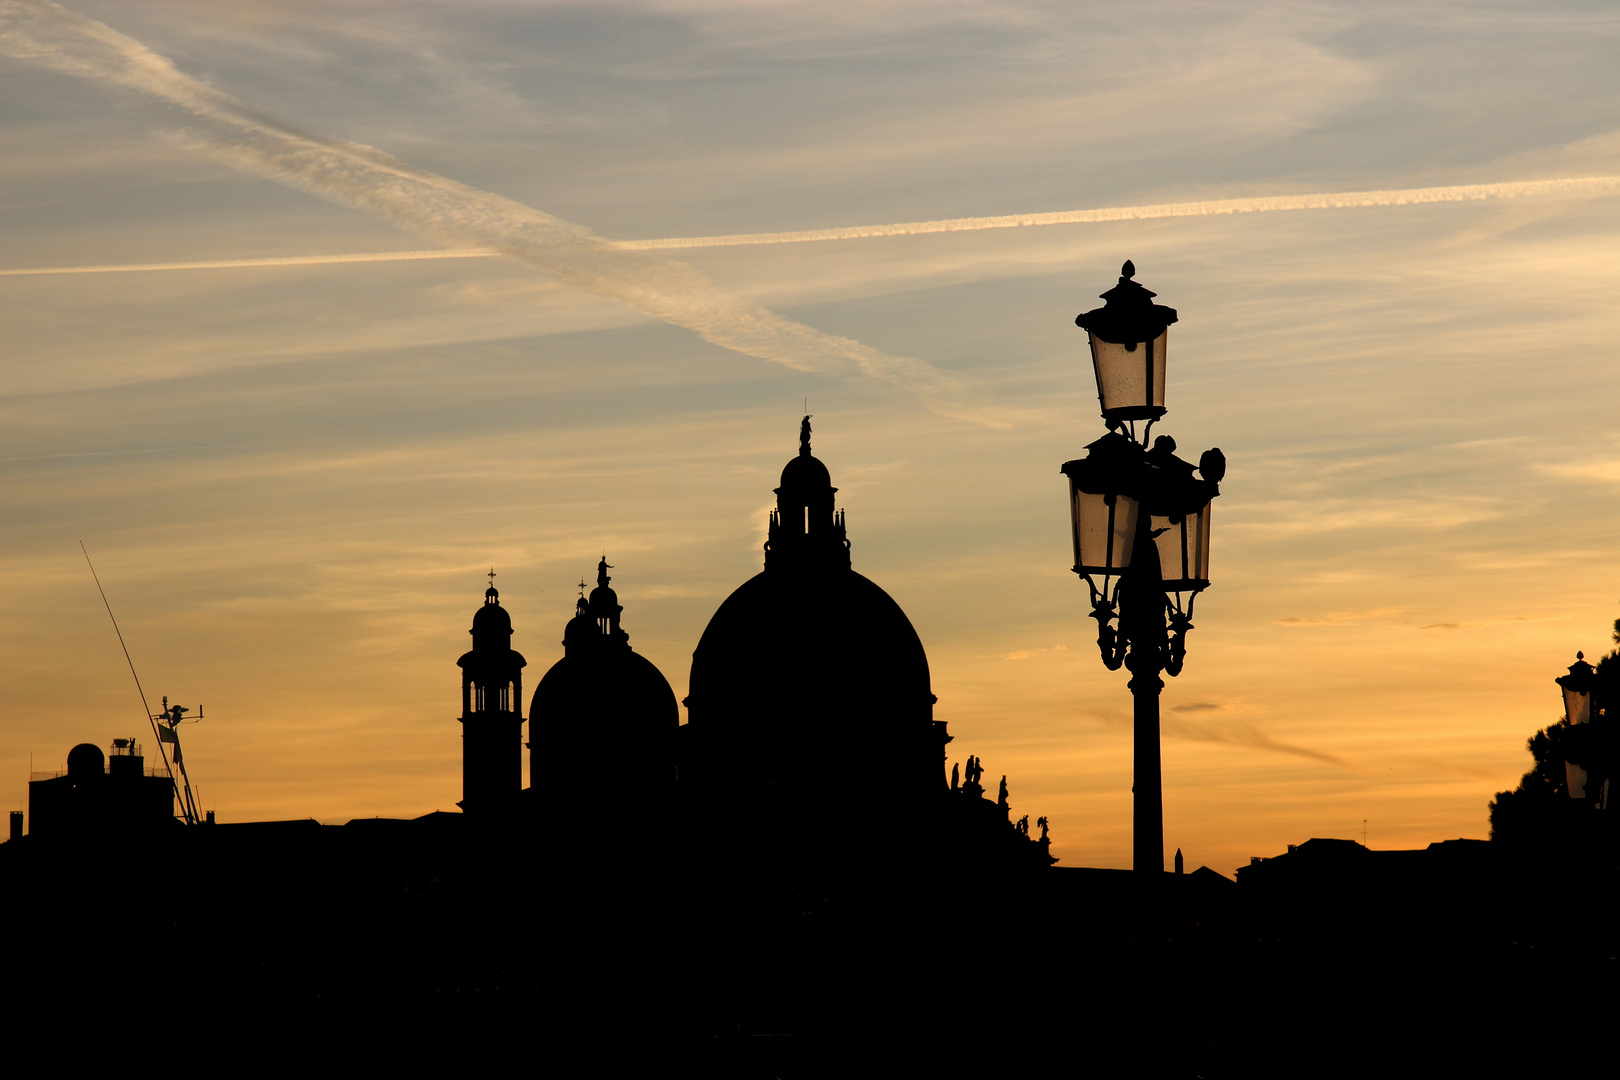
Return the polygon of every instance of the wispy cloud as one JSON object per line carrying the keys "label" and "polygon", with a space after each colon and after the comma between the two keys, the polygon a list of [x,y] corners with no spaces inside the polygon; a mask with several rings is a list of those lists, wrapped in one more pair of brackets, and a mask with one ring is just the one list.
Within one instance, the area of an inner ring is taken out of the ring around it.
{"label": "wispy cloud", "polygon": [[[1163,735],[1191,741],[1220,744],[1285,754],[1320,762],[1353,772],[1351,764],[1337,756],[1299,745],[1277,741],[1250,723],[1233,720],[1189,720],[1171,716],[1162,716],[1160,724]],[[1129,728],[1133,722],[1127,714],[1103,714],[1102,721],[1109,727],[1121,729]],[[1170,712],[1206,712],[1220,710],[1223,706],[1206,703],[1194,703],[1188,706],[1173,706]]]}
{"label": "wispy cloud", "polygon": [[1192,722],[1180,720],[1173,717],[1163,717],[1161,727],[1165,735],[1188,740],[1217,743],[1281,753],[1317,761],[1350,771],[1350,764],[1336,756],[1309,748],[1275,740],[1250,724],[1233,721],[1214,722],[1210,721]]}
{"label": "wispy cloud", "polygon": [[1565,479],[1598,481],[1605,483],[1613,483],[1620,482],[1620,458],[1610,457],[1594,457],[1565,463],[1535,465],[1537,470],[1547,475]]}
{"label": "wispy cloud", "polygon": [[1290,626],[1307,626],[1346,625],[1369,620],[1384,620],[1396,617],[1408,610],[1404,608],[1377,608],[1358,611],[1337,611],[1318,617],[1287,617],[1273,621],[1275,625]]}
{"label": "wispy cloud", "polygon": [[1028,659],[1037,655],[1058,652],[1067,652],[1067,645],[1058,644],[1050,647],[1027,650],[1017,650],[1003,655],[1001,659],[1014,661]]}
{"label": "wispy cloud", "polygon": [[300,132],[180,72],[171,61],[112,28],[41,0],[6,0],[0,4],[0,53],[61,72],[140,92],[184,112],[186,139],[194,146],[230,164],[340,204],[377,213],[401,228],[454,247],[487,249],[621,301],[653,317],[690,330],[714,344],[798,370],[833,375],[858,373],[909,388],[940,413],[992,424],[1005,422],[968,401],[965,381],[917,359],[890,355],[851,339],[825,334],[725,291],[690,266],[646,252],[626,250],[586,228],[534,208],[413,167],[369,146],[332,141]]}

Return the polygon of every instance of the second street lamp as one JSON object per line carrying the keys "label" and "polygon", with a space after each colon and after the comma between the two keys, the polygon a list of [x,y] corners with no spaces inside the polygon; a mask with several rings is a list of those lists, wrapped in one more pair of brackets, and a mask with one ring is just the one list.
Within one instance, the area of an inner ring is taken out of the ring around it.
{"label": "second street lamp", "polygon": [[1175,677],[1183,668],[1194,599],[1209,583],[1210,504],[1225,473],[1225,458],[1217,448],[1204,452],[1196,466],[1175,456],[1175,440],[1162,435],[1147,444],[1151,428],[1164,414],[1168,326],[1177,321],[1176,310],[1152,303],[1155,294],[1134,281],[1134,264],[1126,261],[1117,285],[1102,295],[1106,306],[1077,316],[1075,324],[1087,330],[1106,434],[1086,447],[1086,457],[1064,463],[1061,471],[1067,476],[1076,571],[1088,584],[1103,662],[1110,671],[1127,666],[1134,705],[1133,867],[1142,871],[1164,871],[1159,701],[1164,671]]}
{"label": "second street lamp", "polygon": [[[1588,798],[1588,769],[1593,731],[1591,724],[1594,713],[1592,697],[1596,682],[1595,668],[1584,661],[1584,654],[1578,651],[1576,662],[1569,666],[1568,673],[1555,679],[1561,690],[1567,723],[1570,730],[1565,736],[1579,761],[1565,760],[1566,787],[1569,796],[1577,801]],[[1602,791],[1606,795],[1606,783]]]}

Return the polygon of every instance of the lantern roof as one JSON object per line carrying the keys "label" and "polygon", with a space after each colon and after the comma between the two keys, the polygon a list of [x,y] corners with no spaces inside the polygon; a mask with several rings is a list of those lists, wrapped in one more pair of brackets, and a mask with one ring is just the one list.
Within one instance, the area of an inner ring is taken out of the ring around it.
{"label": "lantern roof", "polygon": [[1140,342],[1154,340],[1179,318],[1175,309],[1151,302],[1157,294],[1134,281],[1135,265],[1129,259],[1124,263],[1116,286],[1100,295],[1106,304],[1076,317],[1075,323],[1101,340],[1130,347]]}
{"label": "lantern roof", "polygon": [[1576,693],[1588,693],[1592,689],[1595,673],[1593,666],[1585,662],[1583,652],[1577,652],[1577,661],[1569,666],[1568,673],[1554,679],[1564,690]]}
{"label": "lantern roof", "polygon": [[[1149,513],[1177,517],[1196,512],[1219,494],[1219,481],[1225,474],[1225,458],[1217,448],[1205,452],[1198,467],[1176,456],[1174,439],[1161,435],[1148,451],[1121,433],[1111,431],[1087,446],[1087,457],[1064,463],[1060,471],[1071,478],[1078,490],[1094,494],[1118,494],[1141,500]],[[1196,470],[1202,478],[1193,475]]]}

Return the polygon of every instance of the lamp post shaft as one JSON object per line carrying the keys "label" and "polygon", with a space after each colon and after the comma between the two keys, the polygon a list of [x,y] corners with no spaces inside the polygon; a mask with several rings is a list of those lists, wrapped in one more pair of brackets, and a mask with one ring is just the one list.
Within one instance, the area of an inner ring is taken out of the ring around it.
{"label": "lamp post shaft", "polygon": [[1161,873],[1164,867],[1162,787],[1159,700],[1162,682],[1155,671],[1143,671],[1133,675],[1129,685],[1133,693],[1134,731],[1133,831],[1133,869],[1140,872]]}
{"label": "lamp post shaft", "polygon": [[1161,744],[1159,705],[1168,646],[1165,627],[1166,595],[1163,587],[1162,568],[1146,514],[1140,518],[1131,564],[1119,591],[1121,629],[1130,646],[1125,665],[1132,675],[1128,685],[1133,695],[1134,760],[1133,765],[1133,869],[1158,874],[1164,869]]}

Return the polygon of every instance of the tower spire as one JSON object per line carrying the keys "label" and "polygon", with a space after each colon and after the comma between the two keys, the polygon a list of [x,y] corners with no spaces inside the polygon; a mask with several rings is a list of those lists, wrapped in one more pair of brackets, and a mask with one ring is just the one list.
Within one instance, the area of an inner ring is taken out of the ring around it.
{"label": "tower spire", "polygon": [[492,567],[484,602],[474,615],[471,629],[472,649],[456,661],[462,672],[463,772],[463,811],[473,814],[497,813],[515,799],[521,787],[522,668],[527,665],[522,655],[511,648],[512,625],[509,613],[499,605]]}

